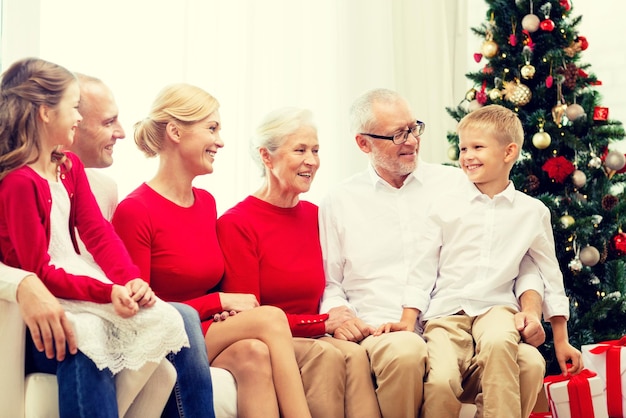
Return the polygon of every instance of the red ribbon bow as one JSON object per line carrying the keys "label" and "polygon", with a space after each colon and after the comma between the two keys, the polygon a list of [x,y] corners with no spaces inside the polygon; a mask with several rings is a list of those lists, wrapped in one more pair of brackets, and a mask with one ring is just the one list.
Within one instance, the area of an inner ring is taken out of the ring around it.
{"label": "red ribbon bow", "polygon": [[553,405],[549,388],[553,383],[568,381],[567,386],[571,418],[595,418],[594,409],[591,401],[592,397],[588,379],[597,375],[596,373],[584,368],[579,374],[575,375],[568,374],[565,376],[562,375],[548,376],[544,379],[544,383],[548,383],[548,389],[547,391],[549,403]]}
{"label": "red ribbon bow", "polygon": [[606,353],[606,388],[607,404],[609,417],[623,417],[621,379],[621,351],[622,347],[626,346],[626,335],[619,340],[615,340],[600,342],[598,346],[589,351],[593,354],[602,354]]}

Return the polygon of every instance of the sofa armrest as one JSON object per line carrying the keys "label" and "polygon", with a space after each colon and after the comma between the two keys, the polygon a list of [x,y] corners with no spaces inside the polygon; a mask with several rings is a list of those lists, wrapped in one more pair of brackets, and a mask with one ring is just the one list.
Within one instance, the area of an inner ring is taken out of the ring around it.
{"label": "sofa armrest", "polygon": [[2,407],[0,411],[0,418],[22,418],[24,414],[24,368],[25,346],[25,326],[16,303],[0,300],[0,371],[0,403]]}

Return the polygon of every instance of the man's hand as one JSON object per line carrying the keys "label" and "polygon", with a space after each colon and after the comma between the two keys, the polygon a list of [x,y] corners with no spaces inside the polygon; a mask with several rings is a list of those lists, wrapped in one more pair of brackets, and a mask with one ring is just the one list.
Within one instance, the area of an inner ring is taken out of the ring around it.
{"label": "man's hand", "polygon": [[367,324],[359,318],[354,318],[346,321],[340,326],[336,328],[333,336],[338,339],[355,342],[360,342],[368,336],[373,334],[376,330],[375,328]]}
{"label": "man's hand", "polygon": [[520,333],[522,340],[527,343],[536,347],[544,343],[546,338],[545,331],[541,322],[541,312],[542,298],[535,290],[528,290],[522,294],[520,298],[521,311],[514,315],[514,319],[517,329]]}
{"label": "man's hand", "polygon": [[77,354],[77,343],[73,328],[58,300],[53,296],[37,276],[29,275],[22,280],[17,289],[17,299],[21,315],[31,334],[33,342],[38,351],[45,352],[47,358],[52,359],[56,357],[56,361],[63,361],[66,355],[66,346],[70,354]]}
{"label": "man's hand", "polygon": [[523,312],[519,312],[515,314],[514,318],[517,330],[518,330],[523,341],[535,347],[539,346],[545,342],[546,336],[544,329],[539,318],[535,314]]}
{"label": "man's hand", "polygon": [[325,322],[325,332],[332,335],[336,330],[336,329],[342,325],[347,321],[355,318],[355,314],[351,309],[346,306],[338,306],[330,309],[328,312],[329,317]]}

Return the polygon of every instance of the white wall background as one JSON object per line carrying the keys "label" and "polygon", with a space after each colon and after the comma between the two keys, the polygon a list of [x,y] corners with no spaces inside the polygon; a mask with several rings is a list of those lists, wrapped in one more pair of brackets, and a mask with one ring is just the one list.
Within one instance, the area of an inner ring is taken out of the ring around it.
{"label": "white wall background", "polygon": [[[457,105],[470,86],[463,74],[480,66],[471,59],[481,43],[468,29],[484,22],[486,6],[484,0],[174,0],[3,0],[1,61],[4,68],[24,56],[38,56],[102,79],[114,90],[127,136],[115,146],[115,164],[105,171],[117,180],[122,197],[155,173],[157,161],[144,158],[132,141],[132,124],[145,116],[154,97],[164,85],[181,81],[198,84],[220,100],[225,146],[217,155],[215,173],[198,179],[197,185],[214,193],[221,213],[257,188],[259,177],[248,152],[248,139],[261,116],[278,106],[294,105],[313,109],[319,129],[322,167],[307,198],[316,203],[333,183],[365,167],[366,162],[347,131],[347,110],[354,97],[372,87],[387,87],[400,91],[412,102],[416,116],[427,123],[421,154],[426,161],[447,162],[446,132],[455,128],[444,107]],[[596,1],[576,0],[574,12],[584,16],[580,31],[591,43],[583,58],[605,85],[598,87],[613,119],[626,121],[626,78],[621,74],[626,62],[626,28],[620,17],[626,15],[626,2],[611,0]]]}

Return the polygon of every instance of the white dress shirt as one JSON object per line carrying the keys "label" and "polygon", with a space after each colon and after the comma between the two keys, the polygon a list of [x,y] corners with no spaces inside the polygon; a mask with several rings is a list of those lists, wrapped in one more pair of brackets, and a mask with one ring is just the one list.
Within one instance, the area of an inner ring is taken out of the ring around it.
{"label": "white dress shirt", "polygon": [[423,301],[430,296],[430,301],[422,315],[423,321],[452,314],[462,310],[470,316],[480,315],[493,306],[502,305],[520,309],[514,291],[515,281],[520,272],[520,264],[526,254],[532,259],[539,270],[544,285],[544,317],[548,319],[555,315],[569,316],[569,303],[564,291],[563,278],[557,259],[549,210],[541,201],[515,190],[512,183],[502,192],[491,198],[481,193],[474,184],[466,180],[464,186],[456,193],[446,193],[434,201],[427,219],[410,274],[404,300],[405,306],[423,308]]}
{"label": "white dress shirt", "polygon": [[321,246],[323,251],[326,286],[320,310],[326,312],[333,307],[345,305],[351,307],[359,318],[375,328],[385,322],[397,322],[401,317],[403,296],[409,270],[416,255],[416,249],[422,226],[433,196],[456,186],[465,176],[459,168],[427,163],[420,161],[416,170],[408,176],[401,188],[395,188],[379,177],[371,166],[365,171],[351,177],[335,187],[322,202],[319,209]]}
{"label": "white dress shirt", "polygon": [[8,266],[0,262],[0,299],[12,302],[17,302],[16,295],[18,286],[24,278],[30,274],[28,272]]}

